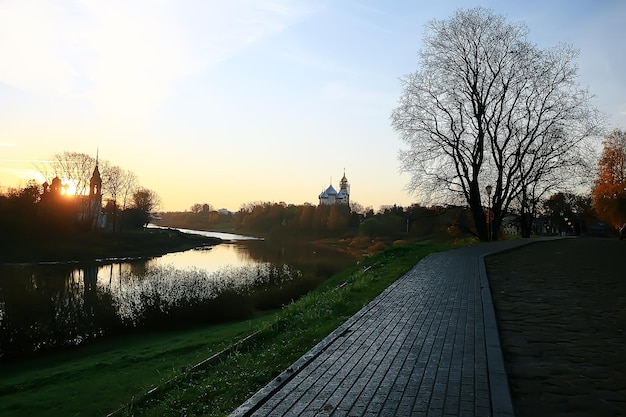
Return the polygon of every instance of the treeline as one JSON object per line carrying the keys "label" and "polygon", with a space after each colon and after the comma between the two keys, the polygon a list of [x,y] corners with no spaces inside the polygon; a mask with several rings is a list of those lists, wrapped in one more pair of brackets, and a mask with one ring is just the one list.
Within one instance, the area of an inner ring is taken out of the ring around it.
{"label": "treeline", "polygon": [[[78,195],[69,195],[52,192],[46,192],[42,186],[31,180],[27,186],[21,189],[10,189],[6,192],[0,194],[0,226],[2,241],[23,238],[30,239],[34,236],[55,235],[62,235],[91,230],[91,219],[85,216],[88,203],[88,196]],[[121,209],[112,200],[108,200],[104,208],[96,208],[108,219],[103,228],[112,231],[114,226],[119,230],[129,230],[143,227],[150,221],[152,204],[150,199],[151,191],[144,189],[138,189],[132,193],[130,202],[125,209]]]}
{"label": "treeline", "polygon": [[[257,202],[244,205],[235,213],[224,210],[215,211],[210,204],[194,204],[189,211],[160,213],[154,223],[162,226],[201,230],[222,231],[271,237],[294,237],[306,239],[360,237],[391,239],[434,239],[446,241],[478,236],[470,210],[466,207],[437,205],[428,207],[416,204],[406,207],[395,205],[381,207],[376,213],[372,208],[363,209],[358,203],[350,207],[345,205],[296,205],[267,202]],[[592,197],[567,193],[555,193],[539,204],[532,225],[532,235],[577,234],[613,234],[615,229],[606,224],[601,230],[597,229],[603,218],[597,215],[592,204]],[[511,212],[504,219],[500,233],[515,235],[520,235],[523,220],[519,214]]]}
{"label": "treeline", "polygon": [[446,239],[460,237],[470,233],[471,218],[467,210],[460,207],[444,206],[425,207],[415,204],[405,208],[401,206],[384,206],[376,213],[371,209],[364,211],[356,211],[346,205],[293,205],[282,203],[259,202],[245,205],[236,213],[213,211],[208,204],[202,205],[206,210],[160,213],[160,218],[154,223],[164,226],[204,230],[224,230],[273,237],[322,238],[340,238],[361,236],[375,238],[387,238],[392,239],[441,237]]}
{"label": "treeline", "polygon": [[[153,211],[161,204],[158,195],[153,191],[140,186],[137,176],[131,171],[125,170],[106,161],[83,153],[71,152],[63,152],[52,156],[49,163],[38,167],[40,174],[46,180],[39,183],[33,179],[23,188],[11,188],[0,194],[0,230],[5,241],[17,237],[31,237],[35,234],[42,236],[46,234],[59,235],[82,231],[102,229],[117,231],[144,227],[151,220]],[[90,186],[96,190],[95,198],[89,200]]]}

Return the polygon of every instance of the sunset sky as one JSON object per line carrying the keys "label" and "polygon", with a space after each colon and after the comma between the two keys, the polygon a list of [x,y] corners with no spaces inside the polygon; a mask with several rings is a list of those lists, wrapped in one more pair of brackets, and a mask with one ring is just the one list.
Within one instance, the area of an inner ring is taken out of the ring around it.
{"label": "sunset sky", "polygon": [[331,183],[337,190],[344,171],[351,185],[351,200],[375,209],[390,204],[408,205],[417,201],[405,191],[408,175],[399,173],[397,154],[403,146],[390,125],[390,114],[400,96],[400,77],[418,69],[417,55],[427,21],[448,18],[457,8],[488,7],[513,22],[525,22],[530,30],[530,39],[543,48],[567,41],[579,49],[580,82],[595,94],[595,104],[609,119],[609,128],[626,129],[626,2],[618,0],[379,1],[329,0],[158,0],[150,1],[84,0],[70,1],[0,0],[0,189],[24,186],[29,179],[41,180],[36,167],[56,153],[67,151],[87,153],[134,172],[142,185],[155,191],[161,198],[163,211],[187,210],[196,202],[237,211],[242,204],[258,201],[317,204],[317,195]]}

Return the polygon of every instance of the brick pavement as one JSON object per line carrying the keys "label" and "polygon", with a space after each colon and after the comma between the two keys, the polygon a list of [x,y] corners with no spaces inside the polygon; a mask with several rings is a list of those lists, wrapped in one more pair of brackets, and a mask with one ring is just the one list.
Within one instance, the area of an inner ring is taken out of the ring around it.
{"label": "brick pavement", "polygon": [[251,416],[424,416],[430,417],[469,416],[514,416],[483,259],[486,255],[532,242],[528,240],[495,242],[429,255],[375,299],[232,413],[230,417]]}

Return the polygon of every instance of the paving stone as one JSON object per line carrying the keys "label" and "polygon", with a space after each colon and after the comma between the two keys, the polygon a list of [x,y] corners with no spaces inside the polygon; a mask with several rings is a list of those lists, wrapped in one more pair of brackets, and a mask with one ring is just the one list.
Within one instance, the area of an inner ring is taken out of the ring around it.
{"label": "paving stone", "polygon": [[[482,256],[525,244],[529,241],[491,242],[491,243],[429,255],[338,329],[321,342],[292,367],[295,373],[282,375],[279,383],[275,380],[232,413],[231,417],[248,416],[399,416],[487,416],[512,417],[513,413],[503,365],[489,288]],[[492,392],[499,396],[493,402]]]}

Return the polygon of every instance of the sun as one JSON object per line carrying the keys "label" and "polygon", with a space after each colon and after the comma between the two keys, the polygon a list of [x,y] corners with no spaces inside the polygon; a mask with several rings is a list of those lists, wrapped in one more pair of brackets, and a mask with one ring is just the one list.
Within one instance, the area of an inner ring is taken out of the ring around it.
{"label": "sun", "polygon": [[68,197],[73,196],[75,196],[77,192],[77,185],[75,181],[69,180],[65,180],[67,181],[63,181],[63,189],[62,194]]}

